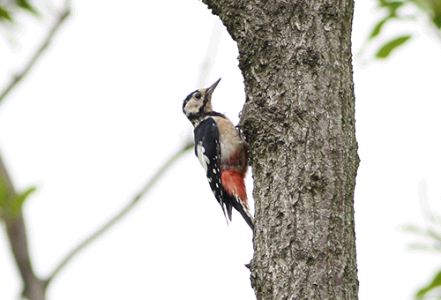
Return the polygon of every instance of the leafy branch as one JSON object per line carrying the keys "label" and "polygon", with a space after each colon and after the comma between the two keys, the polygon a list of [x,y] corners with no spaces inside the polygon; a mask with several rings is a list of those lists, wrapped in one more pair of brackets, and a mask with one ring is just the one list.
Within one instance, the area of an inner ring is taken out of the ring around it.
{"label": "leafy branch", "polygon": [[[415,242],[409,245],[407,249],[414,250],[419,250],[428,251],[436,253],[441,254],[441,227],[438,223],[428,222],[432,223],[428,226],[424,227],[413,225],[405,225],[400,228],[404,231],[418,237],[424,242]],[[437,294],[441,297],[441,268],[433,277],[431,281],[427,284],[419,289],[415,295],[415,299],[421,300],[426,299],[432,299],[433,295]],[[432,217],[436,217],[437,221],[441,221],[441,217],[437,216],[432,212]],[[430,220],[428,217],[426,220]],[[433,226],[437,226],[434,229]]]}
{"label": "leafy branch", "polygon": [[[79,253],[106,232],[131,211],[159,180],[172,165],[185,153],[192,148],[193,144],[188,141],[179,149],[172,156],[154,175],[132,199],[112,218],[97,229],[78,246],[69,252],[47,278],[41,279],[35,274],[28,248],[27,239],[27,233],[22,208],[24,203],[28,197],[36,188],[32,187],[22,192],[16,192],[15,188],[4,163],[0,155],[0,220],[4,221],[12,251],[23,281],[23,287],[22,296],[30,300],[44,300],[47,288],[52,281],[69,262]],[[51,43],[55,35],[70,14],[70,0],[65,0],[63,9],[58,15],[55,23],[51,26],[41,44],[30,58],[21,72],[14,76],[0,93],[0,103],[8,96],[11,90],[25,78]],[[216,38],[212,38],[200,74],[199,81],[203,81],[210,71],[211,67],[209,62],[213,59],[217,51],[217,44],[220,38],[220,32],[217,32]],[[4,21],[14,23],[10,12],[4,5],[0,5],[0,24]],[[22,8],[37,14],[36,10],[25,0],[16,0],[16,4]],[[218,25],[212,32],[219,31]]]}
{"label": "leafy branch", "polygon": [[[434,253],[441,254],[441,216],[435,212],[425,208],[423,210],[424,214],[423,215],[426,222],[426,226],[423,226],[408,224],[401,226],[401,230],[407,233],[409,233],[419,238],[420,241],[411,243],[407,248],[411,250],[418,250],[429,251]],[[420,300],[429,299],[433,299],[435,295],[441,296],[441,268],[434,276],[430,282],[418,290],[414,297],[416,299]],[[419,194],[421,203],[428,203],[427,194],[427,185],[425,179],[419,182]]]}
{"label": "leafy branch", "polygon": [[25,65],[24,69],[16,75],[12,77],[10,83],[6,85],[4,89],[0,93],[0,104],[14,87],[25,77],[34,66],[51,43],[54,36],[61,27],[64,22],[68,17],[71,11],[70,8],[70,0],[65,0],[64,8],[59,14],[56,21],[49,30],[41,45],[36,49],[35,53],[31,56],[29,60]]}
{"label": "leafy branch", "polygon": [[[36,275],[33,269],[31,258],[29,252],[27,240],[27,233],[23,214],[21,209],[23,204],[28,197],[36,188],[32,188],[20,193],[16,191],[3,160],[0,155],[0,218],[4,221],[12,252],[23,282],[23,286],[22,297],[32,300],[44,300],[47,284]],[[57,17],[56,21],[49,29],[47,35],[43,38],[42,43],[36,50],[21,72],[12,78],[10,82],[6,85],[0,93],[0,103],[7,97],[10,92],[30,71],[51,43],[54,36],[68,17],[70,13],[70,0],[64,1],[64,7]],[[12,8],[2,5],[0,8],[0,22],[6,21],[13,22],[12,13]],[[18,0],[13,3],[19,7],[37,14],[36,10],[25,0]]]}
{"label": "leafy branch", "polygon": [[[383,33],[386,26],[394,22],[405,22],[419,20],[418,15],[422,13],[424,15],[428,18],[441,39],[441,0],[404,0],[400,1],[388,0],[377,0],[377,11],[386,15],[376,23],[361,49],[359,56],[361,56],[363,51],[375,40],[379,40]],[[411,40],[415,33],[408,33],[396,36],[390,39],[380,46],[375,53],[375,58],[380,59],[386,59],[397,49]],[[411,15],[405,15],[409,11],[413,11],[416,13]]]}

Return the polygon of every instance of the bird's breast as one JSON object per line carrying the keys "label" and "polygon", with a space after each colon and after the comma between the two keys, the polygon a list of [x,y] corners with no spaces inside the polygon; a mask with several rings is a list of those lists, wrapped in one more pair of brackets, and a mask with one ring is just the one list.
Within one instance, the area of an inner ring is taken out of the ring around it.
{"label": "bird's breast", "polygon": [[231,122],[231,121],[225,118],[219,117],[213,117],[217,125],[219,132],[220,137],[221,153],[221,159],[223,164],[228,162],[230,158],[236,155],[242,151],[243,146],[243,142],[239,135],[239,133],[235,126]]}

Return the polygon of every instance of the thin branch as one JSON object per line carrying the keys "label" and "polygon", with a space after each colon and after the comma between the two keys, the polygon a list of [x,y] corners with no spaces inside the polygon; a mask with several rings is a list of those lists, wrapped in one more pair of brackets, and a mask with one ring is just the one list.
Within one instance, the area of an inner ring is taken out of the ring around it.
{"label": "thin branch", "polygon": [[[44,300],[45,286],[42,280],[36,276],[32,266],[27,240],[27,233],[22,212],[20,210],[17,215],[9,216],[6,209],[3,212],[3,217],[6,227],[7,234],[12,252],[23,281],[23,291],[22,295],[31,300]],[[0,179],[7,190],[8,198],[13,200],[17,194],[12,181],[0,154]]]}
{"label": "thin branch", "polygon": [[0,94],[0,105],[3,100],[9,93],[29,72],[45,51],[51,43],[53,38],[56,33],[61,27],[61,26],[70,14],[71,10],[70,9],[70,1],[66,0],[63,11],[59,15],[56,22],[52,26],[43,42],[33,55],[30,58],[29,62],[25,66],[22,72],[16,75],[12,78],[10,83],[6,86]]}
{"label": "thin branch", "polygon": [[119,212],[111,219],[104,224],[68,254],[65,257],[48,278],[45,281],[48,285],[52,280],[77,254],[94,241],[106,232],[131,211],[136,205],[142,197],[150,191],[150,190],[169,168],[185,153],[193,147],[193,143],[188,143],[178,150],[156,173],[144,186],[140,192]]}
{"label": "thin branch", "polygon": [[[36,275],[32,267],[32,263],[28,248],[27,233],[23,215],[21,210],[15,215],[8,215],[7,210],[3,210],[3,217],[6,227],[11,249],[23,282],[23,288],[22,297],[32,300],[44,300],[45,296],[46,286],[45,282]],[[30,58],[29,62],[25,66],[22,72],[13,78],[0,94],[0,103],[7,97],[9,93],[29,72],[50,44],[55,34],[69,15],[70,11],[70,1],[66,0],[64,8],[54,25],[50,28],[47,35],[43,40],[42,44]],[[17,194],[10,176],[0,155],[0,177],[7,191],[9,199],[14,199]]]}

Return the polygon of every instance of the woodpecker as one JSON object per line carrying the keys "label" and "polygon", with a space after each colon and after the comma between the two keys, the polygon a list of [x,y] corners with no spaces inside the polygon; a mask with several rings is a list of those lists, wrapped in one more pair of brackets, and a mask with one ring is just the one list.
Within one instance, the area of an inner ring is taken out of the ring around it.
{"label": "woodpecker", "polygon": [[189,94],[185,99],[183,103],[183,111],[194,127],[195,153],[206,173],[208,181],[216,199],[220,205],[227,221],[232,219],[232,208],[234,207],[242,216],[251,229],[254,230],[253,218],[250,214],[244,180],[248,166],[248,152],[247,144],[241,137],[238,130],[226,116],[220,113],[213,111],[211,101],[212,96],[214,91],[221,79],[219,79],[214,84],[207,88],[201,88]]}

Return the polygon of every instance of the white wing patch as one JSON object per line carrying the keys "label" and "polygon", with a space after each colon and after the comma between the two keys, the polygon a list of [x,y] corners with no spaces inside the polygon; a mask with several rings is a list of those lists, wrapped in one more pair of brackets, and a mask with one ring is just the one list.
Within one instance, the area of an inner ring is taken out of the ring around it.
{"label": "white wing patch", "polygon": [[205,149],[202,145],[202,142],[200,142],[197,146],[197,156],[199,160],[199,161],[207,174],[208,168],[208,166],[210,162],[209,158],[205,155]]}

